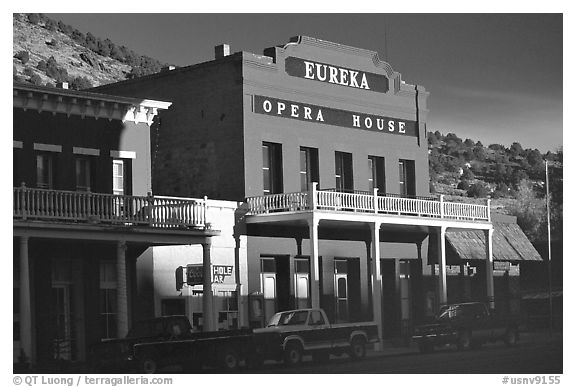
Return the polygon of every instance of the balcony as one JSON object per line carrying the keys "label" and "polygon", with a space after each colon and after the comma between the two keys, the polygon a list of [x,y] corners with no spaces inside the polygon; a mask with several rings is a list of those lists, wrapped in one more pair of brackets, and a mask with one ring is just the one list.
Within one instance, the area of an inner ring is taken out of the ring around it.
{"label": "balcony", "polygon": [[475,221],[490,221],[490,209],[489,198],[486,205],[451,202],[444,201],[441,194],[439,198],[421,197],[401,197],[397,195],[379,195],[376,189],[373,193],[367,192],[340,192],[332,189],[326,190],[318,190],[315,183],[310,191],[267,195],[247,198],[249,209],[248,215],[254,215],[303,212],[310,211],[327,211],[365,214],[407,216],[452,220]]}
{"label": "balcony", "polygon": [[201,200],[155,196],[113,195],[109,194],[29,188],[22,186],[13,188],[13,219],[22,221],[35,220],[54,222],[58,222],[94,224],[121,226],[147,226],[155,228],[193,229],[202,230],[207,229],[206,216],[206,200]]}

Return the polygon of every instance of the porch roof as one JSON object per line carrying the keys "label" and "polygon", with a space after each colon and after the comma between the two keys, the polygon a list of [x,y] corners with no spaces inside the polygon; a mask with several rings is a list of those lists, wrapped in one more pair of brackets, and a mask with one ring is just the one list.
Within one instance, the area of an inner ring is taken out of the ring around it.
{"label": "porch roof", "polygon": [[[519,226],[515,223],[503,223],[495,222],[493,236],[493,257],[495,261],[542,261],[542,258],[528,239]],[[446,233],[446,238],[448,243],[455,254],[462,260],[486,260],[485,234],[480,230],[465,230],[467,231],[450,232]]]}

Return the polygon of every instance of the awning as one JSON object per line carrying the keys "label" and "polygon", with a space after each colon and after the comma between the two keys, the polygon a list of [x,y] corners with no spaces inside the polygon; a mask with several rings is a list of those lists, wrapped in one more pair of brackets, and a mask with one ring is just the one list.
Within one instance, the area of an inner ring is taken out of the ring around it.
{"label": "awning", "polygon": [[[523,232],[517,223],[493,223],[494,230],[493,235],[493,259],[496,261],[520,262],[525,261],[542,261],[543,259]],[[446,256],[447,264],[459,264],[461,260],[486,260],[485,236],[483,231],[479,230],[470,230],[468,231],[455,231],[446,233]],[[433,263],[437,262],[437,245],[435,237],[431,237],[429,245],[429,262]]]}

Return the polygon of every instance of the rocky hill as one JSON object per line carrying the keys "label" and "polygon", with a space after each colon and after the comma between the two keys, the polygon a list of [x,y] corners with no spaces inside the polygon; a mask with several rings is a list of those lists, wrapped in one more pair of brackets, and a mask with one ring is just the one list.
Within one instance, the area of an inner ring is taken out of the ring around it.
{"label": "rocky hill", "polygon": [[162,65],[158,60],[138,55],[125,47],[116,45],[107,39],[96,38],[89,32],[85,34],[71,26],[48,18],[41,14],[13,14],[13,79],[19,81],[42,85],[55,86],[57,82],[68,82],[72,88],[79,89],[110,83],[145,74],[158,71]]}

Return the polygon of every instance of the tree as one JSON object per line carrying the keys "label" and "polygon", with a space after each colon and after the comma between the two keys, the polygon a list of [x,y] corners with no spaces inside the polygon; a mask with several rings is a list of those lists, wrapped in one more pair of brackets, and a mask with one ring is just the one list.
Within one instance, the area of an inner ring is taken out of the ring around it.
{"label": "tree", "polygon": [[493,198],[500,198],[505,197],[509,195],[509,188],[505,183],[501,182],[502,183],[498,183],[497,187],[494,191],[493,194]]}
{"label": "tree", "polygon": [[538,241],[545,240],[546,236],[545,228],[546,224],[546,215],[545,200],[537,198],[532,188],[532,184],[527,180],[522,180],[519,184],[514,203],[510,209],[510,214],[517,217],[517,222],[528,238],[533,243]]}
{"label": "tree", "polygon": [[471,148],[475,146],[475,145],[474,141],[468,138],[464,141],[464,145],[469,148]]}
{"label": "tree", "polygon": [[490,149],[496,151],[505,151],[506,149],[503,145],[497,144],[491,144],[487,147]]}
{"label": "tree", "polygon": [[510,154],[512,157],[521,156],[522,156],[524,151],[522,147],[518,142],[513,142],[510,148]]}
{"label": "tree", "polygon": [[74,77],[70,82],[70,89],[76,90],[80,90],[85,89],[92,87],[92,85],[89,79],[85,77]]}
{"label": "tree", "polygon": [[468,168],[464,168],[463,171],[463,173],[461,177],[464,180],[473,180],[475,177],[474,173]]}
{"label": "tree", "polygon": [[473,150],[474,159],[480,161],[484,161],[486,158],[486,151],[484,147],[482,146],[478,146],[476,145]]}
{"label": "tree", "polygon": [[40,21],[40,15],[36,13],[29,13],[27,19],[28,17],[28,22],[34,25],[37,25]]}
{"label": "tree", "polygon": [[470,185],[468,181],[466,180],[461,180],[456,188],[459,189],[467,191],[470,187]]}
{"label": "tree", "polygon": [[57,23],[52,19],[47,18],[46,22],[45,23],[45,28],[50,31],[56,31],[58,26],[57,27]]}
{"label": "tree", "polygon": [[471,185],[468,190],[467,193],[468,197],[481,198],[483,198],[487,196],[488,192],[487,188],[482,184],[478,183],[474,183],[476,184]]}
{"label": "tree", "polygon": [[43,82],[41,78],[37,73],[33,73],[30,78],[30,83],[34,84],[32,85],[42,86],[43,84]]}
{"label": "tree", "polygon": [[25,65],[27,63],[28,63],[30,56],[28,51],[23,50],[23,51],[18,52],[14,57],[20,60],[21,63]]}

